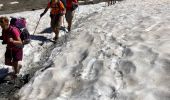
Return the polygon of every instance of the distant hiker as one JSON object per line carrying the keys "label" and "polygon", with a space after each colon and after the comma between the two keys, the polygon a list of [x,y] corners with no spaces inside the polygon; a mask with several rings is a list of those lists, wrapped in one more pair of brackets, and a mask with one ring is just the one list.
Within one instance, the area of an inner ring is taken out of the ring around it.
{"label": "distant hiker", "polygon": [[2,44],[7,44],[5,55],[5,65],[8,65],[13,66],[14,72],[16,74],[18,74],[21,67],[21,65],[17,63],[20,61],[22,61],[23,55],[23,46],[22,41],[20,37],[20,30],[19,32],[18,28],[14,27],[9,24],[9,19],[6,17],[0,17],[0,25],[2,29],[2,37],[1,35],[0,39],[3,40]]}
{"label": "distant hiker", "polygon": [[48,4],[46,8],[43,13],[40,14],[40,18],[41,17],[47,12],[50,7],[51,9],[50,15],[51,19],[51,27],[54,33],[55,33],[55,37],[53,39],[56,41],[58,38],[59,34],[59,30],[61,26],[62,21],[62,17],[65,13],[65,9],[63,3],[59,0],[50,0],[52,1],[48,2]]}
{"label": "distant hiker", "polygon": [[112,5],[116,3],[116,0],[107,0],[108,4],[108,6]]}
{"label": "distant hiker", "polygon": [[67,23],[68,23],[68,28],[67,26],[68,31],[71,31],[72,21],[74,16],[75,10],[78,6],[78,1],[76,0],[66,0],[66,14],[65,15]]}

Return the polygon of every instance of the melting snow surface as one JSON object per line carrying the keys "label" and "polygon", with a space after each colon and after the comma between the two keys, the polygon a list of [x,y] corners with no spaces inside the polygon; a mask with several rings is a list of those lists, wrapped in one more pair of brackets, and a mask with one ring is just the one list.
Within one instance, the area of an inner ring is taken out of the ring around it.
{"label": "melting snow surface", "polygon": [[[23,67],[21,70],[20,74],[26,73],[29,69],[37,67],[42,68],[47,67],[43,70],[38,70],[28,84],[25,85],[18,93],[20,100],[170,100],[170,44],[170,4],[170,0],[124,0],[126,1],[119,2],[112,6],[105,7],[105,3],[99,3],[101,4],[80,6],[76,12],[73,24],[73,29],[70,34],[60,30],[60,41],[56,44],[49,42],[48,39],[52,38],[51,34],[49,30],[50,25],[49,12],[42,18],[31,43],[33,45],[25,45],[24,52]],[[21,16],[26,18],[28,23],[28,29],[32,34],[39,19],[39,16],[44,10],[38,10],[36,11],[30,11],[19,13],[10,14],[5,16]],[[44,58],[40,55],[44,55],[44,51],[48,51],[53,45],[54,47],[49,53],[50,57],[46,61],[42,62]],[[1,54],[1,63],[3,63],[3,54]],[[40,67],[38,62],[44,63]],[[66,21],[64,21],[64,25],[67,26]],[[5,46],[1,47],[5,49]],[[4,52],[1,48],[0,50]]]}

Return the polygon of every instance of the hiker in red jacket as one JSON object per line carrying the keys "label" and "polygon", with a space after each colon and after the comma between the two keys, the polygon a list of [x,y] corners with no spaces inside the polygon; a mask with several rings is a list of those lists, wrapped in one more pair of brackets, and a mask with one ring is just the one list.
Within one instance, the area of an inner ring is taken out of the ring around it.
{"label": "hiker in red jacket", "polygon": [[71,31],[72,21],[72,20],[74,16],[75,10],[78,6],[78,1],[76,0],[66,0],[66,15],[65,13],[66,20],[68,24],[68,28],[67,26],[68,31]]}
{"label": "hiker in red jacket", "polygon": [[14,72],[14,74],[18,74],[21,67],[22,66],[17,63],[20,61],[22,61],[23,55],[23,48],[22,41],[20,37],[20,31],[15,27],[13,27],[9,25],[9,21],[7,17],[0,17],[0,25],[2,29],[2,37],[1,35],[0,39],[3,40],[3,44],[7,44],[5,55],[5,65],[8,65],[13,66]]}
{"label": "hiker in red jacket", "polygon": [[52,1],[48,2],[48,4],[46,8],[43,13],[40,14],[40,18],[41,17],[47,12],[50,7],[51,9],[50,15],[51,19],[51,27],[53,31],[55,34],[54,40],[56,41],[58,38],[59,34],[59,30],[61,26],[62,21],[62,17],[65,13],[65,9],[63,3],[59,0],[50,0]]}

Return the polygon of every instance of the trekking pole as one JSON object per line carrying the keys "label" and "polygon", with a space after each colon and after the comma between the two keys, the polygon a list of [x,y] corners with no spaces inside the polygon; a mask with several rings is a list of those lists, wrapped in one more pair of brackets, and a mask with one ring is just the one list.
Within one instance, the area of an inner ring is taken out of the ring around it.
{"label": "trekking pole", "polygon": [[[40,17],[38,21],[35,29],[33,33],[33,35],[34,35],[39,24],[41,17]],[[32,48],[34,46],[30,43],[32,42],[28,43],[31,45]]]}
{"label": "trekking pole", "polygon": [[[66,33],[64,21],[65,16],[63,16],[63,24],[64,30],[65,40],[65,44],[67,42],[66,39]],[[63,43],[64,43],[64,42],[63,41]]]}
{"label": "trekking pole", "polygon": [[40,17],[38,21],[34,31],[33,34],[34,35],[37,28],[39,24],[41,17]]}

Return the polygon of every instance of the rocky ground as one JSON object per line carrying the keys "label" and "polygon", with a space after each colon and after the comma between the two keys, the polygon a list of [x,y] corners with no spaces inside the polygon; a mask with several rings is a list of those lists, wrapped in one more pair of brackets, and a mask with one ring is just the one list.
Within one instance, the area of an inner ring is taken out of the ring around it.
{"label": "rocky ground", "polygon": [[[23,11],[28,10],[34,10],[38,9],[45,8],[48,1],[49,0],[0,0],[0,14],[5,14],[10,13]],[[11,4],[12,1],[14,4]],[[19,3],[14,3],[17,2]]]}

